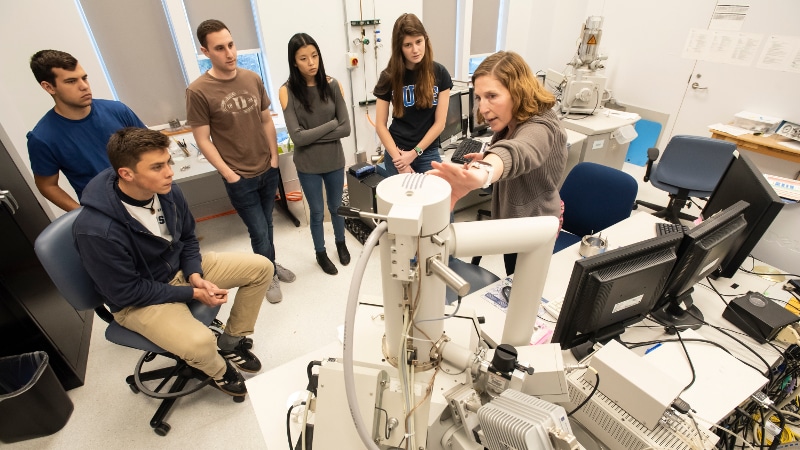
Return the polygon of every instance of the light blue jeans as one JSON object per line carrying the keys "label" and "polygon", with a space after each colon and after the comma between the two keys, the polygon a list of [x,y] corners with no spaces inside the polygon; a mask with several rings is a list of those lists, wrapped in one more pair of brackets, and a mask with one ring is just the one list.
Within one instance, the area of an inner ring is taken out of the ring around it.
{"label": "light blue jeans", "polygon": [[298,177],[310,211],[310,226],[315,252],[326,252],[325,245],[323,223],[324,218],[323,187],[324,183],[327,200],[327,205],[331,218],[336,242],[345,242],[344,227],[344,219],[336,213],[339,206],[341,207],[344,181],[344,169],[338,169],[327,173],[319,174],[309,174],[298,171]]}

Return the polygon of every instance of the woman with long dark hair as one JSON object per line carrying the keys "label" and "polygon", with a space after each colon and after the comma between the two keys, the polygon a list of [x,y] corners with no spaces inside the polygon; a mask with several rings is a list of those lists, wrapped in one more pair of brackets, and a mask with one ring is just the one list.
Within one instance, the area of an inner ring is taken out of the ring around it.
{"label": "woman with long dark hair", "polygon": [[323,196],[323,183],[327,199],[327,204],[334,230],[335,242],[340,263],[346,266],[350,261],[350,255],[345,244],[344,219],[337,215],[337,208],[341,205],[344,182],[344,169],[345,161],[343,149],[340,139],[351,134],[349,117],[343,95],[343,90],[338,81],[326,75],[320,49],[316,41],[306,33],[297,33],[289,40],[288,47],[289,80],[279,89],[279,100],[283,110],[288,132],[295,146],[293,157],[301,186],[310,210],[310,226],[317,262],[326,273],[334,275],[339,272],[326,254],[323,224],[324,213]]}
{"label": "woman with long dark hair", "polygon": [[[451,78],[445,67],[433,60],[433,52],[429,37],[421,21],[413,14],[403,14],[395,22],[392,34],[392,52],[387,67],[381,74],[373,93],[376,97],[376,131],[385,150],[384,159],[386,170],[391,174],[430,171],[432,161],[442,162],[439,153],[439,137],[445,126],[450,90],[453,85]],[[387,127],[390,102],[392,106],[392,125]]]}

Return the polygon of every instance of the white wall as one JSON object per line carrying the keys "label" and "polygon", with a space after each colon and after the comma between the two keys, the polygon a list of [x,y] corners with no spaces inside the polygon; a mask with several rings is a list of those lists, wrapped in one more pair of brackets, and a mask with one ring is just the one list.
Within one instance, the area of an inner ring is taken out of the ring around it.
{"label": "white wall", "polygon": [[[29,68],[30,57],[37,51],[44,49],[55,49],[67,51],[77,58],[88,74],[93,93],[96,98],[111,98],[111,91],[102,71],[98,59],[79,14],[74,0],[30,0],[22,2],[3,2],[0,18],[0,42],[7,43],[4,61],[0,66],[0,125],[4,132],[0,137],[11,156],[16,162],[48,214],[53,217],[61,214],[61,210],[52,205],[39,195],[34,185],[27,152],[26,135],[46,112],[54,106],[53,100],[36,82]],[[67,182],[65,177],[61,176],[61,186],[68,192],[74,192]]]}

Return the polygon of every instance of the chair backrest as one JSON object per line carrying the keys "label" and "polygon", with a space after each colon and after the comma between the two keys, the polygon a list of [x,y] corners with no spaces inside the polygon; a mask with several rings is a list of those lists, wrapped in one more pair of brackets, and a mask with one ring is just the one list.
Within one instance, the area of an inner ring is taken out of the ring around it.
{"label": "chair backrest", "polygon": [[560,190],[560,195],[565,204],[563,229],[578,236],[583,236],[600,231],[630,216],[638,191],[638,183],[631,175],[613,168],[590,162],[583,162],[576,165],[567,176]]}
{"label": "chair backrest", "polygon": [[75,246],[72,231],[74,222],[82,208],[77,208],[58,218],[42,231],[35,241],[34,248],[38,258],[56,286],[63,296],[75,309],[80,311],[93,309],[104,304],[103,299],[96,290],[94,283],[82,264],[79,254]]}
{"label": "chair backrest", "polygon": [[733,143],[711,138],[685,135],[678,135],[672,137],[663,152],[654,171],[658,182],[667,184],[691,191],[697,191],[712,192],[732,160],[736,145]]}
{"label": "chair backrest", "polygon": [[658,122],[641,119],[634,124],[634,126],[637,136],[629,145],[625,161],[638,166],[643,167],[648,163],[648,148],[655,147],[662,131],[662,125]]}

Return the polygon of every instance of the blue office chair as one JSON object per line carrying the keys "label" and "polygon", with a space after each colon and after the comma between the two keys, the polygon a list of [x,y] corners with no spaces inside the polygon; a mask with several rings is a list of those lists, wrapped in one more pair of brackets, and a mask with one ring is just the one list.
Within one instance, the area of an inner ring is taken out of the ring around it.
{"label": "blue office chair", "polygon": [[[490,271],[474,263],[467,263],[456,258],[451,258],[448,264],[449,267],[470,284],[470,289],[468,295],[489,285],[501,279]],[[457,295],[453,290],[448,288],[446,291],[446,304],[450,304],[457,300]]]}
{"label": "blue office chair", "polygon": [[590,162],[583,162],[575,165],[566,178],[559,192],[565,206],[562,229],[554,246],[554,253],[580,241],[583,236],[594,234],[630,216],[638,191],[638,184],[632,176],[617,169]]}
{"label": "blue office chair", "polygon": [[722,140],[696,136],[679,135],[671,138],[658,163],[655,162],[659,155],[659,151],[656,147],[648,149],[648,161],[644,181],[648,181],[654,186],[669,193],[669,204],[665,207],[640,200],[636,200],[636,205],[642,205],[657,212],[652,214],[679,225],[681,219],[693,221],[697,218],[681,211],[684,207],[691,204],[691,198],[706,198],[710,196],[732,160],[736,145]]}
{"label": "blue office chair", "polygon": [[[177,398],[195,392],[207,384],[215,386],[207,375],[187,365],[184,361],[160,348],[141,335],[125,328],[115,322],[111,313],[105,308],[103,299],[96,290],[94,283],[84,268],[74,242],[72,230],[74,222],[82,208],[69,212],[55,220],[37,237],[34,247],[37,255],[46,271],[66,300],[78,311],[94,309],[101,318],[109,324],[105,334],[106,338],[113,343],[144,351],[133,373],[125,379],[133,393],[141,392],[151,397],[163,399],[150,423],[156,434],[163,436],[169,432],[171,426],[163,421]],[[222,324],[215,319],[220,306],[212,308],[193,300],[189,305],[194,316],[203,323],[210,326],[216,333]],[[146,372],[142,371],[144,363],[153,361],[158,355],[174,360],[174,365]],[[159,381],[158,386],[151,390],[142,382]],[[242,402],[245,397],[233,397],[235,402]],[[167,392],[161,392],[174,379]]]}

